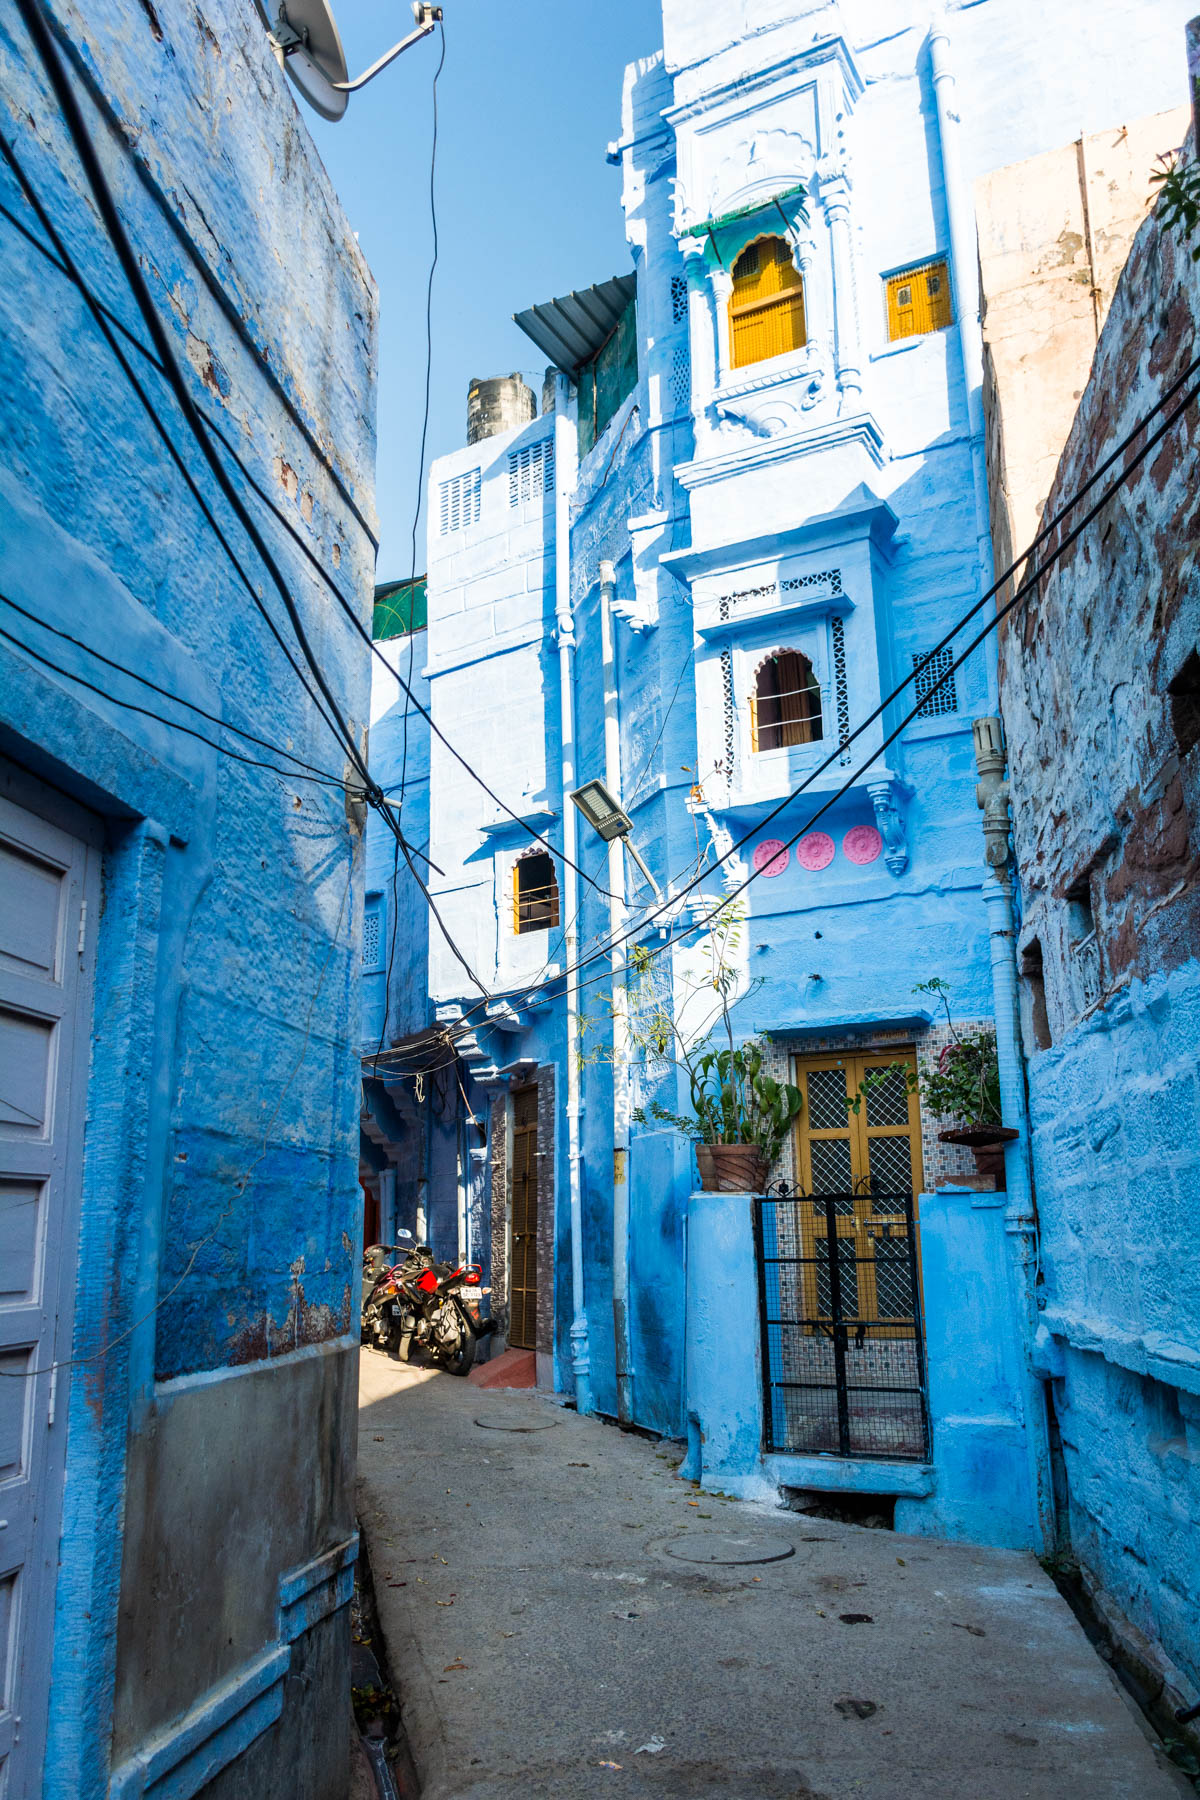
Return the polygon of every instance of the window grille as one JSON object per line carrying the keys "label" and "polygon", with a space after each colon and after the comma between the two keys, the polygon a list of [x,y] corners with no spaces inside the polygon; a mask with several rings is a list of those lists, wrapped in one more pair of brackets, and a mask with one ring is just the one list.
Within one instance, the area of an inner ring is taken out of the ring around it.
{"label": "window grille", "polygon": [[446,535],[478,523],[480,517],[481,495],[481,469],[477,467],[440,483],[439,523],[440,535]]}
{"label": "window grille", "polygon": [[670,291],[672,320],[675,325],[686,321],[688,308],[687,297],[687,281],[685,275],[677,274],[671,278]]}
{"label": "window grille", "polygon": [[362,966],[367,969],[379,968],[380,963],[381,939],[381,920],[379,908],[375,907],[364,911],[361,956]]}
{"label": "window grille", "polygon": [[690,400],[690,376],[688,351],[682,346],[675,349],[672,358],[670,381],[670,397],[672,410],[678,412],[688,408]]}
{"label": "window grille", "polygon": [[918,702],[917,716],[921,718],[938,717],[958,712],[958,704],[954,674],[951,669],[953,654],[950,646],[931,654],[913,654],[915,696]]}
{"label": "window grille", "polygon": [[523,503],[538,497],[552,488],[554,476],[553,439],[544,438],[509,453],[509,505],[514,508]]}
{"label": "window grille", "polygon": [[832,569],[794,577],[789,577],[782,580],[780,585],[783,592],[792,592],[811,587],[827,585],[833,594],[841,594],[843,590],[841,569]]}
{"label": "window grille", "polygon": [[835,699],[840,765],[849,765],[851,758],[849,743],[850,727],[844,622],[841,616],[834,616],[831,620]]}

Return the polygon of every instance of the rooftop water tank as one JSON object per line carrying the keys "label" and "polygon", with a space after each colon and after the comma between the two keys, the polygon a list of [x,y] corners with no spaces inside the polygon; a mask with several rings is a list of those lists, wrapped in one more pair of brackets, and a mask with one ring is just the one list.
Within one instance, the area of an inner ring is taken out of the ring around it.
{"label": "rooftop water tank", "polygon": [[469,384],[467,416],[467,444],[472,445],[490,437],[529,423],[537,416],[537,405],[534,393],[517,372],[504,376],[484,379],[473,378]]}

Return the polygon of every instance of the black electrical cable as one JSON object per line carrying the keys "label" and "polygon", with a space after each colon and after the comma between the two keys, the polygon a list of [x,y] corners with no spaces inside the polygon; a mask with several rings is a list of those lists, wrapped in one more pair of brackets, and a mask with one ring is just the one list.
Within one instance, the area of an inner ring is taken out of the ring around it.
{"label": "black electrical cable", "polygon": [[376,809],[394,834],[413,879],[422,892],[429,910],[436,921],[449,948],[483,998],[485,1003],[490,1003],[495,997],[477,975],[452,937],[428,888],[414,866],[409,846],[394,817],[385,805],[377,804]]}
{"label": "black electrical cable", "polygon": [[[993,615],[969,646],[939,675],[900,723],[786,843],[788,849],[807,833],[908,725],[932,692],[936,692],[1039,581],[1142,464],[1153,449],[1200,394],[1200,385],[1183,397],[1086,514]],[[862,734],[915,678],[915,669],[835,748],[830,757],[791,792],[759,823],[677,892],[673,893],[623,934],[608,941],[554,980],[563,980],[642,933],[653,919],[672,909],[806,789],[853,740]],[[1068,501],[1060,509],[987,592],[962,617],[930,655],[949,645],[962,629],[1020,568],[1027,566],[1037,548],[1053,535],[1082,499],[1146,429],[1149,423],[1200,369],[1200,356],[1196,357]],[[699,920],[645,954],[653,959],[704,925]],[[720,902],[723,906],[747,888],[760,872],[756,870]],[[467,1014],[455,1024],[467,1032],[472,1028]],[[608,980],[607,970],[592,980]]]}
{"label": "black electrical cable", "polygon": [[[413,692],[410,684],[390,662],[363,625],[350,601],[273,497],[262,487],[218,423],[197,408],[200,418],[214,434],[255,493],[292,538],[371,651],[397,683],[440,741],[493,802],[533,841],[570,866],[605,897],[615,897],[510,808],[454,746]],[[159,373],[166,375],[160,362],[91,291],[67,253],[1,132],[0,150],[10,162],[28,200],[65,260],[60,262],[2,205],[0,210],[44,256],[76,285],[99,322],[102,314]],[[198,493],[196,497],[216,535],[245,582],[256,606],[263,610],[261,600],[241,570],[236,557]],[[319,702],[292,658],[266,611],[263,615],[324,719]],[[192,482],[171,441],[163,439],[190,487]],[[160,432],[166,431],[144,395],[143,403]],[[139,392],[136,380],[113,345],[124,372]],[[410,677],[414,647],[410,638]]]}
{"label": "black electrical cable", "polygon": [[10,166],[27,200],[61,259],[60,266],[79,290],[117,362],[210,528],[221,544],[250,599],[263,618],[325,724],[337,738],[336,729],[294,657],[234,549],[228,541],[149,396],[143,388],[112,333],[115,325],[165,377],[163,366],[102,305],[89,288],[34,189],[11,144],[0,131],[0,154]]}
{"label": "black electrical cable", "polygon": [[48,27],[39,0],[16,0],[16,4],[58,101],[66,125],[109,238],[115,250],[185,420],[226,499],[279,592],[300,649],[342,737],[343,746],[362,778],[368,794],[376,788],[335,696],[311,648],[301,618],[282,573],[205,432],[187,384],[177,364],[167,331],[158,313],[105,176],[73,90]]}
{"label": "black electrical cable", "polygon": [[[80,649],[97,661],[223,729],[228,731],[295,764],[298,768],[340,787],[344,785],[343,779],[321,770],[284,748],[256,735],[160,685],[109,657],[75,636],[24,608],[6,594],[0,592],[0,601],[31,623]],[[70,676],[68,671],[59,669],[60,673]]]}
{"label": "black electrical cable", "polygon": [[[418,528],[424,493],[424,477],[431,399],[432,342],[432,299],[434,279],[439,257],[439,238],[435,183],[438,139],[438,83],[445,62],[446,39],[444,24],[440,27],[440,55],[432,79],[432,126],[429,183],[429,196],[432,242],[432,252],[427,281],[425,315],[425,365],[423,414],[420,438],[418,474],[412,519],[410,573],[408,593],[409,615],[409,643],[407,691],[411,692],[414,669],[415,643],[415,591]],[[407,775],[409,710],[405,707],[402,724],[402,756],[399,787],[399,806],[402,814],[406,790]]]}
{"label": "black electrical cable", "polygon": [[124,699],[56,663],[1,626],[0,637],[11,643],[23,653],[60,676],[98,695],[123,709],[151,719],[171,730],[185,734],[223,755],[246,765],[267,770],[290,782],[305,781],[342,790],[345,784],[341,778],[285,768],[241,754],[178,721]]}
{"label": "black electrical cable", "polygon": [[[144,161],[136,153],[128,156],[133,173],[199,276],[210,297],[260,367],[264,379],[272,386],[280,403],[320,463],[373,549],[379,548],[371,520],[366,517],[338,469],[329,444],[321,442],[274,364],[268,347],[247,329],[247,322],[207,259],[198,252],[177,193],[168,197],[156,183]],[[66,56],[70,58],[80,82],[106,122],[112,139],[127,155],[138,143],[137,127],[118,113],[95,68],[70,38],[60,21],[51,14],[48,21]]]}
{"label": "black electrical cable", "polygon": [[399,861],[399,838],[395,837],[393,849],[393,866],[391,888],[391,928],[389,938],[389,947],[385,975],[383,1010],[379,1037],[374,1059],[376,1067],[383,1050],[387,1029],[390,1006],[391,980],[397,933],[398,910],[397,897]]}

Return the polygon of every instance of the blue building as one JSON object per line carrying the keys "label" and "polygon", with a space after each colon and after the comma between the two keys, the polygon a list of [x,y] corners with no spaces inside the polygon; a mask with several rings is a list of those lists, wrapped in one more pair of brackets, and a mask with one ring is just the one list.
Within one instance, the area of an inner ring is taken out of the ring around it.
{"label": "blue building", "polygon": [[[345,1792],[348,1684],[360,1209],[354,1158],[362,811],[351,749],[367,728],[369,612],[374,553],[375,290],[252,7],[217,0],[197,9],[58,4],[48,38],[32,35],[44,8],[7,7],[0,30],[3,87],[0,552],[0,953],[3,1107],[0,1113],[0,1513],[0,1786],[11,1796],[309,1795],[334,1800]],[[216,471],[220,470],[282,576],[278,585]],[[117,250],[124,236],[147,292],[144,311]]]}
{"label": "blue building", "polygon": [[[1155,6],[1130,41],[1124,10],[1075,4],[962,7],[933,27],[917,9],[834,6],[757,8],[753,33],[733,4],[666,0],[663,52],[627,69],[616,166],[633,270],[521,312],[516,321],[550,361],[541,409],[436,461],[429,488],[427,665],[432,720],[430,885],[445,925],[428,936],[432,1015],[458,1060],[463,1110],[487,1119],[492,1304],[503,1343],[536,1351],[539,1382],[620,1420],[688,1437],[690,1472],[730,1492],[854,1489],[884,1498],[905,1528],[1046,1548],[1054,1534],[1045,1398],[1030,1359],[1036,1253],[1018,1040],[991,946],[1011,928],[1011,893],[985,866],[975,788],[997,702],[994,643],[955,663],[971,634],[950,635],[992,581],[973,182],[999,166],[1180,98],[1179,6]],[[840,1227],[858,1266],[857,1386],[893,1391],[883,1410],[860,1403],[860,1432],[787,1397],[805,1384],[801,1281],[755,1241],[749,1197],[696,1195],[691,1146],[645,1109],[684,1110],[673,1072],[638,1054],[638,1008],[663,1006],[678,1020],[711,979],[712,929],[733,896],[746,916],[734,939],[735,1035],[763,1040],[771,1069],[800,1086],[806,1106],[772,1174],[809,1192],[858,1194]],[[916,1094],[956,1033],[996,1029],[1010,1146],[1000,1192]],[[912,1195],[919,1213],[927,1375],[889,1341],[886,1264],[912,1239],[871,1204],[871,1188]],[[582,822],[570,794],[599,779],[625,810],[648,873]],[[950,987],[953,1026],[915,988],[935,977]],[[897,1069],[856,1114],[846,1105],[869,1073]]]}

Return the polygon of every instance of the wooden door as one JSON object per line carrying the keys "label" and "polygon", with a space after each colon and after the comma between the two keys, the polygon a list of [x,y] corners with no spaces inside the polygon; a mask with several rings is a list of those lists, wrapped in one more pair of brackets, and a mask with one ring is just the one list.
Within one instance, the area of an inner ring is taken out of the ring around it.
{"label": "wooden door", "polygon": [[537,1087],[533,1085],[513,1091],[512,1210],[508,1345],[532,1350],[536,1349],[537,1309],[537,1222],[538,1218]]}
{"label": "wooden door", "polygon": [[[818,1056],[797,1060],[796,1079],[805,1101],[795,1132],[799,1186],[810,1195],[837,1195],[838,1271],[844,1316],[869,1321],[910,1317],[913,1303],[905,1243],[905,1212],[900,1196],[918,1197],[922,1179],[919,1103],[911,1078],[916,1073],[914,1050]],[[827,1316],[829,1281],[818,1265],[811,1279],[817,1291],[804,1297],[809,1317]],[[862,1087],[871,1073],[877,1078],[863,1096]]]}
{"label": "wooden door", "polygon": [[66,1440],[66,1395],[70,1369],[55,1366],[70,1355],[81,1177],[83,1105],[90,1019],[89,959],[98,908],[98,852],[64,830],[0,797],[0,1517],[6,1522],[0,1533],[0,1793],[31,1796],[41,1791]]}

